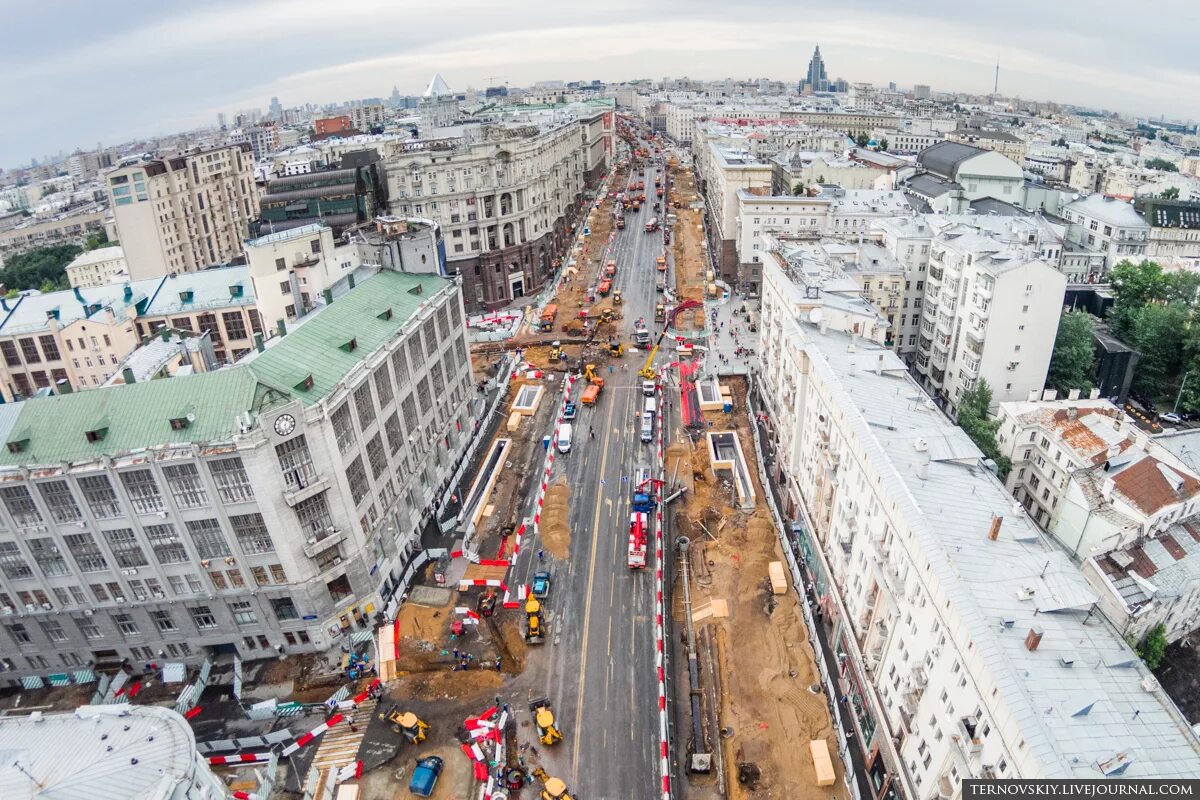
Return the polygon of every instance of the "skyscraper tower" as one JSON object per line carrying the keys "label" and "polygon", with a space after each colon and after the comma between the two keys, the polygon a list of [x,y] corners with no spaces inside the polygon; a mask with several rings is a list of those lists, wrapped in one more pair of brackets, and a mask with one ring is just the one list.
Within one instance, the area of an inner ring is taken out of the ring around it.
{"label": "skyscraper tower", "polygon": [[802,91],[805,86],[814,92],[819,92],[828,91],[829,87],[829,83],[824,65],[818,45],[815,49],[809,64],[806,78],[802,87]]}

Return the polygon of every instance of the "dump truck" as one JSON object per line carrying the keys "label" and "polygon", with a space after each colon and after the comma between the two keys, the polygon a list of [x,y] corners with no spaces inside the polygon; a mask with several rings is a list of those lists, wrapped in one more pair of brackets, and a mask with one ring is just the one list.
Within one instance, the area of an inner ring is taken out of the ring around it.
{"label": "dump truck", "polygon": [[601,392],[602,386],[597,384],[592,384],[585,389],[580,400],[581,404],[586,405],[595,405],[596,402]]}
{"label": "dump truck", "polygon": [[640,346],[644,346],[649,345],[650,339],[650,332],[639,319],[639,323],[634,332],[633,339],[634,343]]}
{"label": "dump truck", "polygon": [[644,230],[648,233],[656,231],[658,228],[658,221],[657,217],[653,218],[645,224]]}
{"label": "dump truck", "polygon": [[563,736],[556,726],[556,721],[548,698],[540,698],[532,701],[529,705],[530,710],[536,725],[541,743],[550,746],[563,740]]}
{"label": "dump truck", "polygon": [[667,263],[665,254],[656,257],[656,270],[660,272],[665,272],[667,269]]}
{"label": "dump truck", "polygon": [[612,288],[612,280],[607,278],[601,281],[597,289],[599,296],[608,296]]}
{"label": "dump truck", "polygon": [[556,304],[551,303],[546,306],[541,315],[540,325],[542,331],[551,331],[556,320],[558,308]]}

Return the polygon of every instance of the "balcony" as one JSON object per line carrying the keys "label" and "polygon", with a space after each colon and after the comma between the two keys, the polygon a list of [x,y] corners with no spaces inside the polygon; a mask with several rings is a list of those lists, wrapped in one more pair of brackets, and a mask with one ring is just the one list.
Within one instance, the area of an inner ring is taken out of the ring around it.
{"label": "balcony", "polygon": [[956,732],[952,737],[961,749],[968,755],[978,755],[982,748],[983,740],[977,737],[977,721],[969,717],[961,717],[958,722]]}
{"label": "balcony", "polygon": [[307,541],[303,548],[305,555],[310,558],[314,558],[319,554],[343,542],[347,538],[341,530],[335,529],[332,532],[328,531],[323,532],[324,536],[311,538]]}
{"label": "balcony", "polygon": [[287,487],[284,492],[285,501],[290,507],[294,507],[298,504],[324,491],[329,488],[329,481],[323,476],[317,474],[311,470],[304,470],[304,476],[299,475],[299,470],[285,476]]}

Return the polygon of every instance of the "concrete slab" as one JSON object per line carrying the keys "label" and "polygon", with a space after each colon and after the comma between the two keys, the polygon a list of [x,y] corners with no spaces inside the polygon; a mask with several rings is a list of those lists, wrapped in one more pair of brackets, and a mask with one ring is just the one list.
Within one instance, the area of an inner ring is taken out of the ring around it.
{"label": "concrete slab", "polygon": [[450,589],[440,587],[422,586],[414,586],[409,593],[408,602],[431,607],[442,607],[449,604],[452,598],[452,593]]}

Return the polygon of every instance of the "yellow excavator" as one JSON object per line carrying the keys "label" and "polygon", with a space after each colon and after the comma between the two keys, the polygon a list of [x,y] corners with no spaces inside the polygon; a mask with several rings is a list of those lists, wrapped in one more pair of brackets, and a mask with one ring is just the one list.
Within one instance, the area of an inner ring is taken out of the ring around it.
{"label": "yellow excavator", "polygon": [[585,364],[584,375],[585,379],[591,384],[603,387],[605,382],[603,378],[596,373],[596,364]]}
{"label": "yellow excavator", "polygon": [[545,633],[541,608],[541,604],[536,597],[529,597],[526,603],[525,608],[527,616],[527,621],[526,640],[532,644],[537,644],[543,642]]}
{"label": "yellow excavator", "polygon": [[558,778],[549,776],[542,767],[538,767],[533,770],[533,776],[543,783],[543,788],[540,794],[541,800],[573,800],[573,798],[568,792],[565,782]]}
{"label": "yellow excavator", "polygon": [[561,361],[564,356],[564,351],[560,341],[557,340],[552,343],[549,358],[549,362],[556,362]]}
{"label": "yellow excavator", "polygon": [[412,744],[419,744],[425,740],[429,726],[412,712],[402,712],[394,707],[379,715],[381,719],[392,723],[392,729],[394,733],[401,734]]}
{"label": "yellow excavator", "polygon": [[623,356],[623,345],[619,342],[614,342],[607,345],[609,353],[612,357],[619,358]]}
{"label": "yellow excavator", "polygon": [[544,745],[549,746],[563,740],[563,735],[556,727],[554,715],[548,698],[540,698],[531,702],[529,706],[537,728],[540,740]]}

